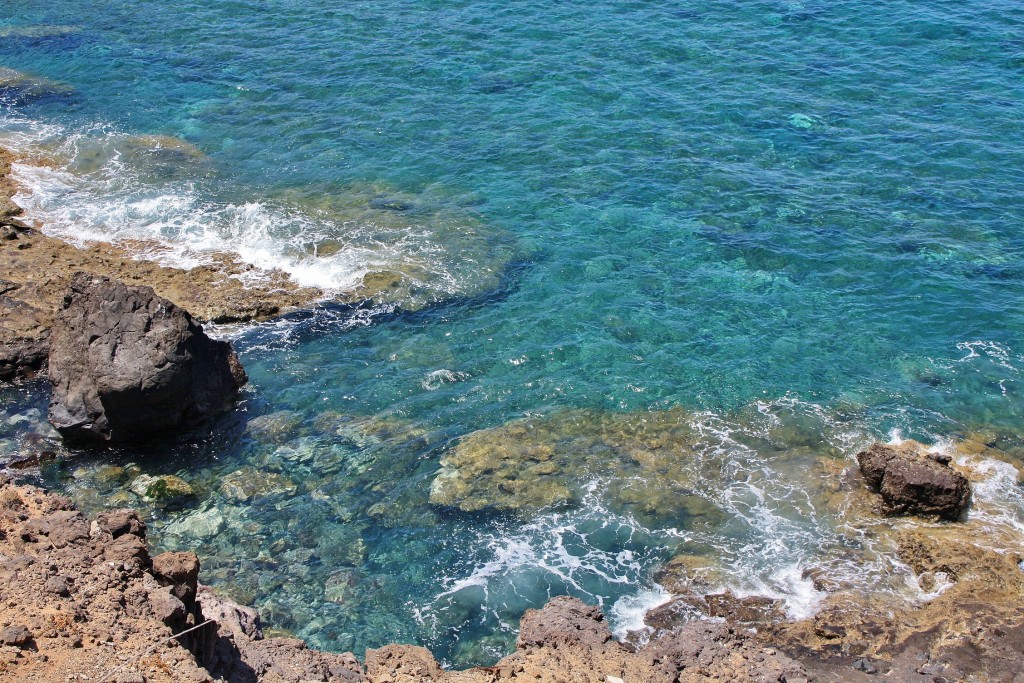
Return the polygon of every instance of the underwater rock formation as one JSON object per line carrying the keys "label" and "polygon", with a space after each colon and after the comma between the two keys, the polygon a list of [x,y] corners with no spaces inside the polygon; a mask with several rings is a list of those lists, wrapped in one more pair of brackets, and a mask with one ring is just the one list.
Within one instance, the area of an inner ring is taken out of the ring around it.
{"label": "underwater rock formation", "polygon": [[73,94],[74,90],[70,85],[42,77],[34,76],[4,67],[0,67],[0,102],[6,103],[21,104],[35,100],[52,97],[67,97]]}
{"label": "underwater rock formation", "polygon": [[876,443],[857,455],[858,464],[869,488],[880,493],[882,500],[882,509],[886,514],[895,515],[907,514],[936,515],[944,519],[955,520],[964,512],[970,500],[970,485],[966,477],[949,466],[950,458],[929,454],[910,441],[895,447]]}
{"label": "underwater rock formation", "polygon": [[75,276],[50,339],[50,380],[53,386],[49,421],[68,439],[123,442],[141,440],[167,431],[193,428],[215,414],[229,410],[247,378],[229,342],[211,340],[187,312],[155,294],[151,287],[129,286],[113,280],[82,273]]}
{"label": "underwater rock formation", "polygon": [[692,462],[698,441],[686,411],[674,410],[650,412],[640,421],[634,415],[570,410],[542,417],[520,420],[469,434],[446,453],[431,487],[430,502],[471,512],[481,510],[509,511],[527,518],[543,508],[577,503],[589,482],[601,481],[610,505],[652,523],[674,518],[716,523],[721,511],[695,491],[700,481],[700,469]]}

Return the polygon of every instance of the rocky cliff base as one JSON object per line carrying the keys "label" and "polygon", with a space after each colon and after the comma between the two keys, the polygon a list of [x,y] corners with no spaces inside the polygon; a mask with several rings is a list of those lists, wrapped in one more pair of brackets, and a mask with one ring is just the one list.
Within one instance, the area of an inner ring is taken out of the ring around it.
{"label": "rocky cliff base", "polygon": [[199,583],[199,561],[190,553],[166,553],[151,558],[146,547],[146,526],[131,510],[109,510],[90,522],[65,498],[0,477],[0,583],[5,587],[0,609],[0,678],[6,681],[228,681],[232,683],[322,681],[486,683],[521,680],[568,683],[739,681],[789,682],[808,681],[1024,681],[1024,578],[1019,550],[996,548],[970,525],[894,527],[900,555],[924,583],[936,583],[933,600],[909,604],[837,590],[815,618],[791,622],[766,598],[687,594],[686,582],[674,588],[678,598],[647,616],[654,633],[645,645],[616,642],[599,610],[572,598],[554,598],[543,610],[530,610],[523,616],[516,651],[492,666],[459,671],[445,671],[425,648],[394,644],[367,652],[364,665],[350,654],[330,654],[308,649],[301,640],[263,637],[257,613],[220,597]]}
{"label": "rocky cliff base", "polygon": [[614,640],[599,611],[571,598],[557,598],[542,610],[531,610],[524,616],[517,651],[493,666],[453,672],[443,670],[425,648],[392,644],[367,653],[365,669],[352,655],[317,652],[295,639],[262,637],[258,615],[198,586],[199,563],[191,553],[166,553],[151,559],[146,548],[144,523],[130,510],[107,511],[90,522],[67,499],[3,479],[0,485],[0,579],[6,588],[0,608],[0,676],[6,681],[117,681],[124,683],[225,680],[230,682],[369,681],[373,683],[427,681],[479,683],[503,680],[590,681],[807,681],[803,666],[727,624],[697,621],[662,635],[638,651]]}

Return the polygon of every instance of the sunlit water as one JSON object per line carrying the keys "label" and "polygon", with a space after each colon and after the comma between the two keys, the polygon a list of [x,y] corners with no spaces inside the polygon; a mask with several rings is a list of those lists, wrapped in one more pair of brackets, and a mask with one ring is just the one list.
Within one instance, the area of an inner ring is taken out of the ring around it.
{"label": "sunlit water", "polygon": [[[395,641],[423,643],[451,664],[487,663],[508,650],[521,612],[566,592],[603,605],[619,635],[639,625],[644,608],[664,599],[651,571],[679,551],[716,558],[734,591],[782,597],[792,617],[810,614],[821,597],[802,573],[814,565],[851,580],[897,586],[900,573],[821,498],[836,470],[862,446],[895,433],[932,442],[979,432],[1013,453],[1022,412],[1024,250],[1024,31],[1015,2],[884,3],[560,3],[90,2],[9,2],[0,20],[0,65],[71,85],[49,95],[1,92],[0,142],[37,160],[17,167],[29,218],[70,239],[145,240],[168,262],[191,266],[224,249],[330,291],[348,289],[369,271],[392,268],[416,281],[407,300],[359,310],[326,308],[257,327],[229,331],[252,379],[240,410],[206,435],[137,452],[64,454],[42,472],[89,508],[126,504],[147,508],[160,547],[196,549],[208,580],[260,608],[268,624],[330,649],[361,649]],[[439,461],[468,434],[526,417],[556,420],[566,410],[625,415],[626,423],[672,408],[693,438],[664,457],[679,460],[710,514],[654,511],[624,500],[599,468],[576,475],[572,505],[527,514],[463,512],[428,502]],[[0,441],[8,452],[58,448],[41,430],[46,398],[41,386],[4,391]],[[147,503],[129,490],[135,471],[104,469],[103,462],[183,476],[198,495],[171,507]],[[1019,487],[993,463],[993,478],[982,492],[1008,524],[1021,524]],[[263,479],[250,498],[225,485],[236,471]],[[282,412],[270,425],[245,426],[248,419]]]}

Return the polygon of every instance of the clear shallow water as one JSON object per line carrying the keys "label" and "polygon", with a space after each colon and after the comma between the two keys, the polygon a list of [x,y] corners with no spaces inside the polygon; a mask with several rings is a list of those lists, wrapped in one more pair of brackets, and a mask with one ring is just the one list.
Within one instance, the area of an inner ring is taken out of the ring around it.
{"label": "clear shallow water", "polygon": [[[1013,3],[730,3],[696,2],[670,8],[641,3],[298,3],[72,2],[16,4],[1,22],[0,65],[70,83],[76,94],[16,104],[0,120],[0,141],[57,160],[57,169],[20,172],[35,192],[20,199],[53,230],[165,241],[179,263],[203,259],[203,250],[233,248],[255,263],[280,265],[305,281],[344,289],[371,264],[408,268],[423,278],[421,303],[448,302],[413,314],[328,311],[234,334],[252,380],[242,413],[198,445],[167,446],[161,458],[121,455],[152,473],[180,470],[201,492],[184,510],[154,510],[156,534],[167,547],[196,547],[215,579],[260,606],[273,626],[296,630],[320,646],[358,649],[394,640],[425,642],[453,663],[482,662],[504,649],[521,610],[567,591],[610,605],[652,589],[650,569],[689,542],[723,559],[746,589],[785,595],[796,613],[815,599],[788,568],[842,555],[842,527],[800,493],[807,463],[850,456],[859,445],[897,431],[926,439],[988,429],[1012,444],[1021,415],[1024,134],[1024,26]],[[638,520],[630,509],[608,510],[602,481],[580,507],[522,518],[454,513],[426,502],[440,458],[467,433],[566,408],[633,413],[677,407],[725,425],[724,433],[758,431],[758,401],[771,412],[793,401],[799,429],[741,446],[701,436],[707,499],[725,512],[717,527],[681,519]],[[274,471],[296,486],[242,503],[222,494],[220,479],[246,465]],[[299,424],[276,436],[244,430],[245,418],[290,410]],[[82,472],[66,484],[84,499],[122,487]],[[197,513],[224,518],[216,543],[177,523]],[[151,140],[133,154],[126,138],[169,135],[193,145],[169,154]],[[18,417],[42,399],[7,393],[6,414]],[[313,245],[340,244],[334,255],[310,257]],[[5,427],[17,443],[28,422]],[[28,26],[71,26],[76,30],[23,30]]]}

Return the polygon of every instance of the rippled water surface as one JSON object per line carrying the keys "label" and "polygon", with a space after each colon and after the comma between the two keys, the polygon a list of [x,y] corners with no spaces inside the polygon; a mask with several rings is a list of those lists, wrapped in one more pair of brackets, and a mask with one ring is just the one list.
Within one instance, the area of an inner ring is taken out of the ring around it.
{"label": "rippled water surface", "polygon": [[[87,505],[142,504],[163,547],[196,549],[210,580],[260,608],[270,625],[332,649],[361,649],[395,640],[427,644],[452,664],[487,663],[508,648],[521,611],[567,592],[603,604],[622,634],[661,596],[651,570],[676,553],[707,555],[726,568],[734,589],[784,597],[791,615],[807,614],[819,597],[800,572],[814,563],[876,579],[884,563],[860,570],[843,564],[865,544],[820,497],[830,476],[864,444],[899,433],[928,441],[977,433],[1012,453],[1019,443],[1024,342],[1024,22],[1016,2],[558,2],[109,2],[7,2],[0,18],[0,65],[71,86],[1,91],[0,142],[44,163],[16,168],[26,189],[17,199],[46,230],[72,237],[160,242],[163,259],[187,265],[223,249],[330,290],[343,290],[374,269],[401,272],[413,282],[406,298],[355,311],[329,307],[256,328],[229,330],[252,378],[240,414],[223,419],[210,436],[139,452],[61,454],[43,473]],[[509,443],[554,452],[555,469],[531,484],[569,492],[552,507],[463,510],[439,503],[437,473],[452,453],[506,453],[515,471],[536,464]],[[46,406],[41,386],[3,392],[3,442],[8,450],[33,448]],[[129,489],[139,473],[182,475],[196,495],[170,506],[145,502]]]}

